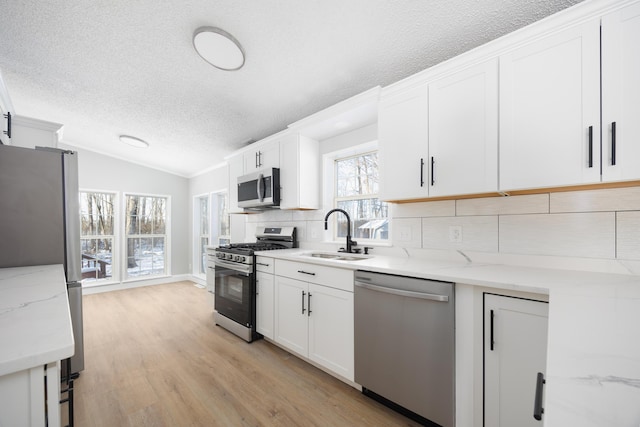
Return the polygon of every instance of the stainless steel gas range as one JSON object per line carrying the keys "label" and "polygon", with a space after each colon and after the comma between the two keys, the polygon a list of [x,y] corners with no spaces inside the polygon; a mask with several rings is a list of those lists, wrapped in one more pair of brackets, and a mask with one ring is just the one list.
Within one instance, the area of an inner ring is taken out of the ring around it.
{"label": "stainless steel gas range", "polygon": [[215,249],[215,306],[217,311],[215,315],[215,323],[233,333],[248,342],[261,337],[256,331],[256,299],[255,252],[260,251],[284,249],[297,247],[296,232],[295,227],[260,227],[256,233],[257,242],[253,243],[239,243],[222,246]]}

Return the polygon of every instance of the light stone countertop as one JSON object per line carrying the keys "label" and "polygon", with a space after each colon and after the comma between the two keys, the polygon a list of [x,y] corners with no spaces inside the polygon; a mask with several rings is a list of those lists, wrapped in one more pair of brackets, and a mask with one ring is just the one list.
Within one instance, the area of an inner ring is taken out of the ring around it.
{"label": "light stone countertop", "polygon": [[565,427],[640,426],[640,276],[538,268],[426,258],[376,256],[356,261],[343,261],[327,260],[301,255],[312,251],[308,249],[284,250],[257,252],[257,255],[355,270],[359,269],[377,272],[453,282],[498,289],[504,289],[549,295],[549,321],[547,366],[543,420],[546,427]]}
{"label": "light stone countertop", "polygon": [[64,271],[62,265],[46,265],[0,269],[0,376],[27,369],[68,358],[74,354],[74,343]]}

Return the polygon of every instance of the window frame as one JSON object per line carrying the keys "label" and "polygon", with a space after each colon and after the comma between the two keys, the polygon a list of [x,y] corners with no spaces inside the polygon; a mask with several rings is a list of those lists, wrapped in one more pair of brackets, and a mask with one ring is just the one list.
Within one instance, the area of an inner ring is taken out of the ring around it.
{"label": "window frame", "polygon": [[101,236],[112,239],[112,254],[111,277],[107,278],[88,281],[81,280],[83,287],[87,287],[98,286],[115,283],[120,281],[121,273],[120,244],[120,236],[118,230],[120,230],[120,193],[115,191],[96,189],[88,189],[80,188],[78,194],[80,205],[80,212],[77,213],[80,217],[80,223],[82,220],[82,206],[81,193],[96,193],[113,195],[113,235],[98,235],[94,236],[82,234],[82,227],[80,230],[80,240],[86,239],[97,238],[97,236]]}
{"label": "window frame", "polygon": [[[206,278],[206,249],[202,247],[201,243],[203,238],[207,237],[207,246],[211,244],[212,218],[211,206],[212,206],[210,193],[204,193],[193,196],[193,253],[192,274],[197,277],[204,279]],[[207,228],[207,233],[203,235],[201,230],[202,220],[202,215],[200,201],[206,197],[207,202],[207,210],[206,214]]]}
{"label": "window frame", "polygon": [[[346,197],[337,197],[337,171],[336,162],[339,160],[344,160],[365,155],[369,153],[378,153],[378,140],[368,142],[356,145],[343,149],[330,152],[323,155],[324,183],[323,187],[324,203],[324,207],[337,208],[339,201],[379,198],[377,194],[357,195]],[[355,238],[355,234],[352,229],[352,238],[358,242],[358,246],[392,246],[392,241],[390,219],[390,212],[391,206],[388,206],[387,219],[389,225],[388,238],[384,240],[378,239]],[[329,219],[331,231],[325,232],[325,241],[332,243],[343,244],[345,237],[337,235],[338,231],[338,224],[336,215],[334,213]],[[353,217],[351,226],[355,225]]]}
{"label": "window frame", "polygon": [[[231,239],[231,222],[229,210],[230,206],[230,199],[228,190],[224,189],[224,190],[215,191],[210,193],[210,212],[211,218],[210,227],[210,245],[220,246],[222,244],[229,244]],[[228,234],[222,234],[221,226],[222,222],[220,221],[219,214],[218,197],[223,196],[226,200],[226,212],[227,222],[229,226]],[[213,225],[215,225],[215,234],[214,229]]]}
{"label": "window frame", "polygon": [[[130,192],[123,192],[122,197],[122,212],[121,231],[122,235],[121,248],[122,252],[121,275],[123,283],[160,278],[171,276],[171,219],[172,221],[171,209],[172,199],[170,195],[144,193]],[[126,202],[128,196],[159,198],[166,198],[165,225],[164,234],[143,234],[129,235],[126,228],[128,213],[126,210]],[[127,246],[130,236],[136,238],[149,238],[164,237],[164,271],[160,274],[153,274],[138,276],[129,276],[127,265],[128,250]]]}

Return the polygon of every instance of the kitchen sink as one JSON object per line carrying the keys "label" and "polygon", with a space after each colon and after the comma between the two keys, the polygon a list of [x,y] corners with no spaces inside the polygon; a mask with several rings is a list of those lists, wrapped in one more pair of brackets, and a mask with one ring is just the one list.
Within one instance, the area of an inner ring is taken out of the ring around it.
{"label": "kitchen sink", "polygon": [[330,259],[336,259],[340,257],[341,256],[336,254],[322,253],[311,253],[309,254],[301,254],[304,256],[309,256],[317,258]]}
{"label": "kitchen sink", "polygon": [[322,252],[306,252],[300,254],[300,256],[340,261],[357,261],[366,259],[371,258],[368,256],[353,254],[342,253]]}

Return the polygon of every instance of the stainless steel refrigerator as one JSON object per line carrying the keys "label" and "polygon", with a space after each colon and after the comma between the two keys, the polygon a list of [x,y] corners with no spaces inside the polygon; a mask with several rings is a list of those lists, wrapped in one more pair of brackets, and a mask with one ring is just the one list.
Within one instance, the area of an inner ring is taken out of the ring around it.
{"label": "stainless steel refrigerator", "polygon": [[84,369],[82,311],[81,266],[78,168],[77,156],[74,152],[42,147],[31,149],[4,145],[0,145],[0,268],[36,265],[63,264],[66,276],[75,345],[75,353],[71,360],[71,373],[75,374]]}

